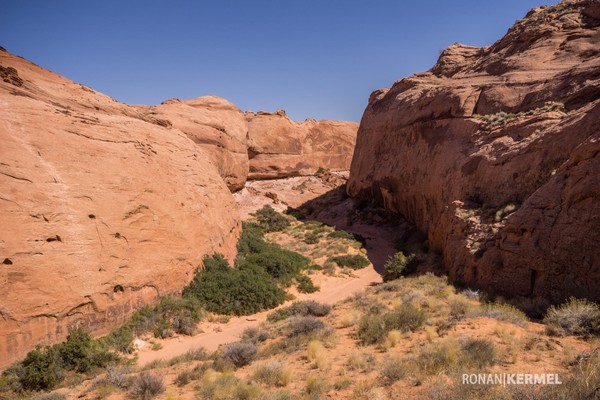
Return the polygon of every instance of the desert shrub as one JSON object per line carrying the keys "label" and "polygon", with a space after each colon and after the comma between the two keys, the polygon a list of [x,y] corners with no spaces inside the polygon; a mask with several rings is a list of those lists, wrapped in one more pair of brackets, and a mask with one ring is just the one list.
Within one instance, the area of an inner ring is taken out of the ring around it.
{"label": "desert shrub", "polygon": [[370,372],[373,368],[375,364],[376,360],[374,355],[369,353],[355,352],[349,355],[346,364],[349,370],[354,371],[366,372]]}
{"label": "desert shrub", "polygon": [[256,327],[248,327],[243,331],[241,336],[242,340],[249,341],[256,343],[265,342],[269,337],[269,333],[260,329]]}
{"label": "desert shrub", "polygon": [[450,307],[450,315],[453,317],[461,317],[465,315],[470,309],[471,305],[467,299],[463,297],[459,296],[451,297],[448,302]]}
{"label": "desert shrub", "polygon": [[237,247],[239,254],[244,255],[262,252],[267,245],[266,241],[264,240],[264,236],[263,232],[259,226],[255,224],[247,222],[242,222],[242,231],[239,238],[238,242]]}
{"label": "desert shrub", "polygon": [[315,230],[320,228],[323,227],[324,224],[321,222],[313,220],[308,220],[310,221],[305,221],[302,226],[303,229],[306,230]]}
{"label": "desert shrub", "polygon": [[298,276],[299,272],[310,264],[310,260],[296,252],[280,248],[279,246],[267,244],[260,253],[255,253],[247,255],[243,261],[239,262],[237,267],[241,269],[248,267],[256,266],[265,271],[272,277],[283,281],[290,280],[294,277]]}
{"label": "desert shrub", "polygon": [[86,373],[95,368],[102,368],[119,359],[116,355],[107,351],[99,342],[92,339],[88,332],[79,327],[70,331],[66,342],[44,347],[39,346],[35,349],[29,352],[23,361],[7,371],[4,376],[10,376],[15,388],[30,390],[51,390],[64,379],[67,371],[73,371],[79,373]]}
{"label": "desert shrub", "polygon": [[285,363],[274,361],[272,361],[259,366],[254,370],[253,379],[268,386],[283,387],[288,385],[291,379],[291,373],[289,369],[285,367]]}
{"label": "desert shrub", "polygon": [[369,260],[365,257],[361,255],[345,255],[341,256],[331,257],[328,261],[335,262],[338,266],[343,267],[348,267],[354,269],[362,269],[370,264]]}
{"label": "desert shrub", "polygon": [[310,232],[304,236],[304,241],[307,244],[315,244],[319,243],[320,239],[318,234],[314,232]]}
{"label": "desert shrub", "polygon": [[297,336],[310,334],[319,331],[323,330],[327,327],[324,322],[318,319],[311,316],[306,317],[296,317],[290,320],[288,327],[289,327],[289,331],[288,336],[292,337]]}
{"label": "desert shrub", "polygon": [[262,398],[260,389],[257,387],[249,384],[232,375],[222,374],[210,379],[203,378],[203,381],[199,389],[197,398],[200,400],[251,400]]}
{"label": "desert shrub", "polygon": [[311,293],[315,292],[319,290],[319,287],[314,285],[314,284],[311,278],[307,276],[303,275],[296,278],[297,282],[298,291],[302,293]]}
{"label": "desert shrub", "polygon": [[551,306],[548,310],[544,320],[547,332],[552,335],[579,335],[584,336],[600,332],[600,308],[597,304],[584,299],[570,298],[567,302],[559,306]]}
{"label": "desert shrub", "polygon": [[161,393],[165,391],[164,382],[163,377],[155,375],[149,372],[142,372],[134,379],[130,389],[131,394],[134,398],[144,400],[151,399],[157,396]]}
{"label": "desert shrub", "polygon": [[444,342],[437,342],[425,347],[419,354],[416,360],[416,364],[421,371],[430,374],[437,374],[450,371],[456,364],[459,356],[460,348],[455,341],[448,341]]}
{"label": "desert shrub", "polygon": [[121,388],[126,388],[129,383],[128,373],[129,371],[128,367],[124,366],[120,366],[115,364],[112,364],[107,366],[105,375],[103,381],[108,384]]}
{"label": "desert shrub", "polygon": [[380,313],[370,313],[363,316],[359,322],[358,331],[358,336],[363,345],[379,344],[385,341],[389,332],[393,330],[398,330],[404,332],[413,331],[421,327],[427,319],[427,315],[424,311],[417,308],[411,304],[403,304],[392,312]]}
{"label": "desert shrub", "polygon": [[53,389],[59,383],[64,379],[64,372],[63,363],[61,359],[58,346],[52,346],[44,348],[39,347],[29,352],[25,358],[17,369],[17,376],[22,387],[26,390],[32,390],[36,391]]}
{"label": "desert shrub", "polygon": [[174,381],[175,384],[180,387],[186,385],[192,381],[198,380],[202,377],[204,373],[208,368],[208,363],[202,363],[193,368],[194,369],[184,371],[178,374]]}
{"label": "desert shrub", "polygon": [[269,205],[265,205],[260,209],[256,211],[255,216],[258,222],[258,225],[266,232],[271,232],[280,231],[290,226],[290,223],[286,217],[276,211]]}
{"label": "desert shrub", "polygon": [[84,373],[88,372],[93,368],[105,368],[109,363],[118,361],[118,357],[102,348],[97,341],[94,341],[90,334],[82,328],[77,328],[70,331],[68,335],[65,343],[61,345],[57,345],[60,356],[64,365],[68,369],[74,370],[77,372]]}
{"label": "desert shrub", "polygon": [[293,316],[310,316],[321,317],[327,315],[331,310],[331,306],[326,304],[320,303],[313,300],[307,300],[309,301],[294,302],[289,306],[281,308],[271,313],[267,317],[268,322],[275,322],[283,320]]}
{"label": "desert shrub", "polygon": [[310,397],[312,399],[320,399],[323,394],[329,390],[329,384],[325,378],[320,377],[311,376],[307,378],[306,385],[306,392]]}
{"label": "desert shrub", "polygon": [[230,344],[223,349],[223,357],[227,360],[233,363],[237,368],[250,364],[254,360],[258,351],[257,347],[254,343],[247,341],[243,341]]}
{"label": "desert shrub", "polygon": [[330,238],[337,238],[351,240],[355,240],[355,239],[354,235],[346,231],[342,230],[335,230],[327,235]]}
{"label": "desert shrub", "polygon": [[381,369],[380,374],[385,384],[390,385],[399,380],[403,378],[408,374],[409,370],[407,364],[402,360],[398,358],[390,358],[385,360]]}
{"label": "desert shrub", "polygon": [[528,319],[526,315],[515,307],[511,305],[502,303],[489,303],[483,305],[479,310],[474,312],[472,316],[483,316],[496,319],[500,321],[508,322],[523,327],[528,323]]}
{"label": "desert shrub", "polygon": [[48,394],[43,394],[32,397],[30,400],[67,400],[67,396],[61,393],[50,393]]}
{"label": "desert shrub", "polygon": [[223,314],[246,315],[255,313],[265,309],[273,308],[285,301],[285,292],[274,283],[271,276],[259,267],[247,265],[242,268],[226,268],[221,265],[207,268],[210,264],[205,263],[205,269],[197,271],[193,281],[184,290],[184,296],[197,298],[209,311]]}
{"label": "desert shrub", "polygon": [[[166,296],[154,307],[146,306],[137,311],[128,322],[113,331],[108,335],[99,340],[105,347],[125,353],[131,353],[133,349],[132,343],[134,335],[140,335],[147,332],[153,332],[155,337],[163,338],[171,336],[173,332],[188,335],[194,334],[197,323],[201,320],[203,313],[203,307],[198,299],[191,296],[180,298]],[[223,262],[226,266],[227,261],[220,255],[204,261],[217,264]]]}
{"label": "desert shrub", "polygon": [[409,255],[407,258],[402,251],[399,251],[389,258],[384,265],[384,269],[383,278],[384,282],[388,282],[409,274],[413,272],[416,265],[416,258],[414,254]]}
{"label": "desert shrub", "polygon": [[491,341],[484,339],[475,339],[469,338],[461,343],[461,359],[466,365],[480,369],[493,364],[495,361],[495,357],[496,351],[494,345]]}

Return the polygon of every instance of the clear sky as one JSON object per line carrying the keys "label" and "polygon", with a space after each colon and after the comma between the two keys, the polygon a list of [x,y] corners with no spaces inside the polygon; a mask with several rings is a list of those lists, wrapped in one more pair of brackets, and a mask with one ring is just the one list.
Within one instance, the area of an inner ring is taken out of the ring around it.
{"label": "clear sky", "polygon": [[219,95],[231,101],[243,110],[268,110],[285,109],[291,118],[342,119],[359,121],[371,92],[413,73],[429,69],[436,61],[440,50],[455,42],[479,46],[491,44],[501,37],[516,20],[523,17],[528,10],[549,0],[272,0],[268,1],[190,0],[2,0],[0,15],[0,45],[12,52],[78,82],[85,84],[118,100],[132,104],[157,104],[168,98],[188,99],[210,94]]}

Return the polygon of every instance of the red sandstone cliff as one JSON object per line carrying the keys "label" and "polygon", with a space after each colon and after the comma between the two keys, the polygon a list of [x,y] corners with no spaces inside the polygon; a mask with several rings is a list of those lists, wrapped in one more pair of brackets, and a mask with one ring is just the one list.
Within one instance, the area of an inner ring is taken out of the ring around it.
{"label": "red sandstone cliff", "polygon": [[282,110],[272,113],[261,112],[257,113],[247,112],[248,134],[249,179],[268,179],[302,175],[312,175],[321,167],[334,170],[339,169],[345,170],[349,168],[356,139],[358,125],[353,122],[324,120],[320,121],[312,120],[301,122],[291,121]]}
{"label": "red sandstone cliff", "polygon": [[397,81],[393,86],[373,93],[361,121],[347,189],[351,196],[369,199],[405,216],[428,234],[431,248],[442,253],[445,268],[452,280],[506,294],[544,297],[557,301],[571,295],[600,300],[600,4],[597,0],[563,1],[555,6],[534,9],[512,27],[504,37],[490,47],[476,48],[456,44],[445,50],[432,70]]}
{"label": "red sandstone cliff", "polygon": [[166,294],[180,290],[191,278],[204,255],[219,251],[233,258],[240,225],[238,213],[230,192],[210,159],[202,154],[187,133],[166,126],[164,122],[4,51],[0,51],[0,285],[0,369],[18,359],[37,344],[51,343],[64,339],[71,326],[82,325],[99,335],[123,322],[138,308]]}

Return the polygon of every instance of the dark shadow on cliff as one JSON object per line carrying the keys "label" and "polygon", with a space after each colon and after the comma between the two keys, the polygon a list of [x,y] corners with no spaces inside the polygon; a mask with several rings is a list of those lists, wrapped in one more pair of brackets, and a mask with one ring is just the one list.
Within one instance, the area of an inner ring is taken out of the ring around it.
{"label": "dark shadow on cliff", "polygon": [[396,246],[412,228],[404,219],[381,208],[372,206],[364,202],[350,198],[345,192],[345,185],[341,185],[303,204],[295,210],[307,220],[315,220],[334,227],[354,234],[363,239],[367,250],[367,256],[379,274],[383,272],[385,262],[397,251]]}

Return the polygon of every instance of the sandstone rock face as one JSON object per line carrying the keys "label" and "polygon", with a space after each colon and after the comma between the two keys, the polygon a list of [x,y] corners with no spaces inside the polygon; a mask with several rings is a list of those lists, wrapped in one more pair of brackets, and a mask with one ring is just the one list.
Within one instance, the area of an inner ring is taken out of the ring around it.
{"label": "sandstone rock face", "polygon": [[157,106],[151,107],[140,107],[147,119],[162,122],[165,126],[175,128],[186,134],[198,147],[203,156],[211,161],[217,168],[221,176],[232,191],[240,190],[244,186],[248,173],[248,159],[246,147],[247,125],[244,113],[235,106],[224,99],[214,96],[206,96],[191,100],[180,101],[176,99],[168,100]]}
{"label": "sandstone rock face", "polygon": [[[238,213],[232,196],[211,159],[200,152],[192,138],[205,132],[201,126],[210,126],[213,110],[220,108],[231,114],[239,113],[231,105],[211,98],[156,107],[158,119],[138,108],[128,106],[36,66],[5,51],[0,51],[0,288],[0,369],[19,359],[37,344],[48,344],[64,339],[72,326],[82,325],[96,334],[101,334],[122,323],[137,309],[166,294],[176,292],[188,283],[204,255],[220,252],[233,258],[240,226]],[[233,116],[221,125],[228,135],[223,141],[238,151],[244,139],[243,119]],[[189,108],[198,110],[198,127],[191,121],[189,130],[184,120]],[[164,109],[173,107],[169,125],[161,117]],[[207,137],[214,138],[217,134],[207,128]],[[228,160],[218,166],[222,172]]]}
{"label": "sandstone rock face", "polygon": [[492,46],[480,49],[456,44],[445,50],[432,70],[396,82],[392,88],[374,91],[361,121],[347,191],[352,196],[371,200],[405,216],[428,234],[430,248],[443,254],[444,266],[451,280],[505,294],[523,296],[541,296],[557,302],[571,295],[600,301],[600,18],[597,1],[563,1],[555,6],[534,9]]}
{"label": "sandstone rock face", "polygon": [[274,113],[261,112],[257,113],[250,112],[246,113],[248,124],[248,135],[249,179],[270,179],[313,174],[321,167],[334,170],[349,168],[355,143],[358,124],[351,122],[324,120],[320,121],[310,120],[303,122],[295,122],[291,120],[281,110]]}

